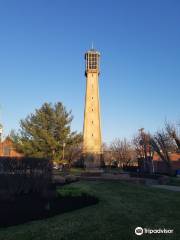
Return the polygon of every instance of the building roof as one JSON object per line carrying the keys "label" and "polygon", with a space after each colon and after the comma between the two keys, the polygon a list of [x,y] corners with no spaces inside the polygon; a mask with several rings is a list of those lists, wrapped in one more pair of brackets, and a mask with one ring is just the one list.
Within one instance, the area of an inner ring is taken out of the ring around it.
{"label": "building roof", "polygon": [[89,53],[95,53],[99,55],[100,55],[100,51],[99,53],[96,49],[92,48],[86,52],[86,54]]}

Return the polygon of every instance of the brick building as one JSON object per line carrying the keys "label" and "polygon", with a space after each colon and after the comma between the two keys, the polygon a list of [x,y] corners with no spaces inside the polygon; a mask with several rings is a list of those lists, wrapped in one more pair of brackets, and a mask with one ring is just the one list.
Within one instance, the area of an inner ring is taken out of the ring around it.
{"label": "brick building", "polygon": [[[163,173],[167,173],[167,168],[165,162],[160,159],[159,155],[155,153],[153,159],[154,171],[156,172]],[[180,153],[171,153],[169,154],[170,156],[172,166],[172,170],[176,171],[176,170],[180,169]]]}
{"label": "brick building", "polygon": [[4,141],[0,142],[0,156],[7,157],[20,157],[23,155],[19,153],[18,153],[14,146],[13,147],[13,142],[10,137],[7,137]]}

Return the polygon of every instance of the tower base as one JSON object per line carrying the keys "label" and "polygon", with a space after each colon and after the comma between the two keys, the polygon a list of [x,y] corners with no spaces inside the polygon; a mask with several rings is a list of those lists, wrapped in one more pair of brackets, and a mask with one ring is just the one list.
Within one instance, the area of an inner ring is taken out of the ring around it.
{"label": "tower base", "polygon": [[87,170],[94,170],[102,168],[104,165],[103,156],[100,152],[100,154],[96,153],[85,153],[87,154],[83,154],[84,161],[84,165]]}

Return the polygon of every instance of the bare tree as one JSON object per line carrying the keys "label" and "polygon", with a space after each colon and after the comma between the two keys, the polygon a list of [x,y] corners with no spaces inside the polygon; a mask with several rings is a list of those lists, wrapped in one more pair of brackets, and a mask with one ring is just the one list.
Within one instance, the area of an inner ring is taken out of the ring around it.
{"label": "bare tree", "polygon": [[65,157],[68,162],[69,167],[71,167],[72,163],[80,159],[82,154],[82,143],[78,144],[77,144],[73,146],[70,146],[66,152],[66,153]]}
{"label": "bare tree", "polygon": [[145,133],[144,130],[144,128],[140,128],[142,129],[139,129],[139,133],[135,138],[134,136],[133,142],[135,147],[136,153],[136,154],[141,171],[146,172],[154,172],[154,168],[153,161],[154,150],[151,144],[151,136],[149,133]]}
{"label": "bare tree", "polygon": [[169,150],[172,148],[170,139],[168,134],[162,130],[156,133],[152,139],[151,137],[151,144],[153,148],[157,153],[163,162],[166,164],[168,172],[171,176],[172,172],[172,167],[171,160],[169,154]]}
{"label": "bare tree", "polygon": [[103,159],[106,166],[111,166],[113,161],[113,158],[112,153],[109,146],[105,143],[104,142],[102,147],[103,149]]}
{"label": "bare tree", "polygon": [[115,159],[117,161],[119,166],[121,167],[130,165],[134,159],[133,158],[133,149],[130,143],[126,139],[120,140],[122,139],[116,139],[111,143],[110,148],[110,149],[113,159]]}
{"label": "bare tree", "polygon": [[168,134],[170,137],[171,138],[173,139],[177,147],[177,151],[180,152],[180,136],[178,135],[178,131],[177,127],[173,124],[168,122],[165,122],[165,129]]}

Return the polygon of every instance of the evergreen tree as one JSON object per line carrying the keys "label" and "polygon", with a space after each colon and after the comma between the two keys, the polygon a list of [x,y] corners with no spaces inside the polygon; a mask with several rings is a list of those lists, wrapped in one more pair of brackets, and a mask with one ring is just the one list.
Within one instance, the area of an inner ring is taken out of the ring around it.
{"label": "evergreen tree", "polygon": [[20,129],[18,133],[13,133],[11,136],[13,139],[16,147],[18,151],[28,156],[39,157],[47,157],[53,160],[61,160],[63,152],[63,144],[67,149],[72,145],[82,141],[82,135],[75,132],[71,132],[70,124],[71,124],[73,118],[71,112],[72,111],[68,112],[61,102],[54,104],[48,103],[44,103],[40,109],[36,109],[34,113],[27,116],[25,120],[20,120]]}

